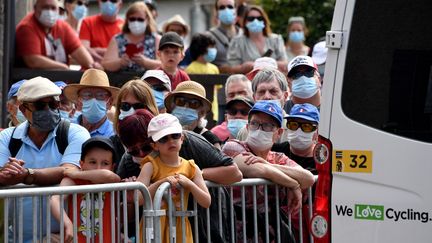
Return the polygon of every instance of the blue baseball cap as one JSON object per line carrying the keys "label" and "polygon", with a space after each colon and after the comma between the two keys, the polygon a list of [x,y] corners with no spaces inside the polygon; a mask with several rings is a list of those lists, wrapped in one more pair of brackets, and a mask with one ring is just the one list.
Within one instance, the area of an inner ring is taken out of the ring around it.
{"label": "blue baseball cap", "polygon": [[21,85],[27,80],[21,80],[13,84],[12,85],[9,90],[8,94],[7,96],[9,101],[12,97],[18,96],[17,95],[18,90],[21,86]]}
{"label": "blue baseball cap", "polygon": [[249,112],[249,117],[254,113],[261,112],[269,115],[275,119],[278,123],[279,127],[282,127],[283,116],[283,112],[282,109],[279,104],[278,105],[275,101],[267,100],[259,100],[261,101],[257,101]]}
{"label": "blue baseball cap", "polygon": [[299,118],[314,122],[319,123],[319,112],[316,106],[313,105],[308,103],[304,103],[302,104],[296,104],[292,107],[289,115],[285,117],[286,119]]}
{"label": "blue baseball cap", "polygon": [[64,82],[62,81],[56,81],[54,82],[57,86],[58,87],[62,90],[68,85]]}

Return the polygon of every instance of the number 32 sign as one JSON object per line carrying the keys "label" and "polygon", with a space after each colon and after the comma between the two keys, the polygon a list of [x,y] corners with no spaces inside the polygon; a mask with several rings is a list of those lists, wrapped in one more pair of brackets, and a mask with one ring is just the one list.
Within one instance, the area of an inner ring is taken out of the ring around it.
{"label": "number 32 sign", "polygon": [[333,164],[332,168],[333,172],[342,172],[363,173],[372,173],[372,151],[348,150],[334,150],[333,155]]}

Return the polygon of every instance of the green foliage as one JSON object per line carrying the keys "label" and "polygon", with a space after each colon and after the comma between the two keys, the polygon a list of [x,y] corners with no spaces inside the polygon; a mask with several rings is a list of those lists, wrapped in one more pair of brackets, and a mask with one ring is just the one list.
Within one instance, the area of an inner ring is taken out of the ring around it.
{"label": "green foliage", "polygon": [[306,44],[311,47],[322,37],[325,36],[325,32],[330,29],[334,10],[335,0],[260,0],[255,1],[262,6],[268,14],[271,21],[272,32],[282,34],[286,41],[287,35],[287,31],[288,19],[293,16],[303,16],[305,19],[307,27],[309,30],[309,34],[306,39]]}

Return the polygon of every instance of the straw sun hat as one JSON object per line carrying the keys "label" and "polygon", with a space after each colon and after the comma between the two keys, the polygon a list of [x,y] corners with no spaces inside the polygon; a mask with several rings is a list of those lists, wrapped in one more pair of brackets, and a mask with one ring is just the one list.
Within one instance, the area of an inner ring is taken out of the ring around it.
{"label": "straw sun hat", "polygon": [[174,100],[176,96],[181,96],[184,94],[191,95],[201,101],[204,107],[205,112],[209,112],[211,108],[211,104],[209,100],[206,99],[206,92],[204,87],[200,84],[194,81],[184,81],[177,85],[176,89],[172,92],[166,97],[164,102],[168,112],[171,112],[175,106]]}
{"label": "straw sun hat", "polygon": [[78,93],[80,89],[87,88],[102,88],[110,92],[114,101],[120,89],[115,87],[110,86],[109,80],[107,75],[104,71],[96,69],[89,69],[84,72],[82,76],[79,84],[71,84],[67,85],[64,89],[64,95],[70,100],[74,101],[78,100]]}

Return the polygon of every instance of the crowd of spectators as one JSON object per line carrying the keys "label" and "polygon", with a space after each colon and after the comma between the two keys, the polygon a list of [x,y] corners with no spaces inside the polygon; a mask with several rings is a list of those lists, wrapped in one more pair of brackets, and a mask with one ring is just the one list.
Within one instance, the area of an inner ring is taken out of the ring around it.
{"label": "crowd of spectators", "polygon": [[[98,0],[99,14],[88,16],[87,0],[52,0],[36,0],[33,11],[20,21],[16,29],[16,53],[17,65],[38,69],[69,69],[70,63],[79,64],[84,72],[79,83],[74,84],[38,77],[19,81],[11,85],[7,99],[9,127],[0,132],[0,185],[30,184],[43,185],[77,185],[139,180],[154,191],[161,182],[169,182],[174,186],[178,184],[189,190],[201,206],[201,214],[206,215],[205,208],[210,207],[210,215],[218,215],[218,201],[228,205],[230,196],[224,188],[220,191],[206,188],[202,179],[226,185],[234,183],[248,177],[264,178],[289,189],[284,202],[289,208],[283,211],[282,226],[289,223],[283,220],[299,210],[305,190],[313,186],[315,170],[312,154],[318,137],[319,111],[326,53],[325,45],[319,43],[312,49],[304,44],[308,33],[304,17],[294,16],[287,20],[288,39],[284,41],[281,34],[272,33],[270,20],[261,6],[238,4],[233,0],[215,0],[214,8],[217,25],[202,33],[194,33],[189,44],[184,42],[191,30],[184,18],[177,14],[165,22],[161,31],[157,29],[156,19],[158,15],[155,0],[136,1],[127,8],[124,20],[118,13],[123,6],[122,0]],[[207,127],[206,116],[213,108],[201,83],[190,80],[189,74],[230,74],[222,91],[225,96],[222,121],[213,128]],[[111,86],[106,72],[127,71],[145,75],[124,83],[121,88]],[[211,239],[215,242],[230,242],[237,235],[231,235],[230,226],[211,223]],[[53,233],[58,232],[60,215],[58,198],[54,196],[52,208],[55,219],[51,225]],[[198,217],[199,240],[204,242],[208,238],[205,218]],[[65,212],[66,237],[71,237],[71,223]],[[140,236],[133,225],[129,225],[129,237]],[[282,235],[291,242],[296,237],[288,230]],[[224,207],[223,218],[227,223],[231,212]],[[25,232],[32,232],[32,224],[24,223]],[[32,213],[25,213],[25,222],[32,222]],[[65,11],[64,20],[59,19],[59,7]],[[188,241],[192,239],[190,226],[186,229]],[[24,241],[32,239],[29,233],[24,236]],[[32,201],[24,200],[23,204],[30,205]],[[155,169],[160,170],[162,174],[155,174]],[[98,180],[100,175],[107,180]],[[169,166],[178,168],[170,171]],[[18,233],[10,228],[11,234]]]}

